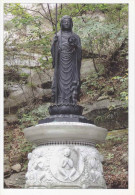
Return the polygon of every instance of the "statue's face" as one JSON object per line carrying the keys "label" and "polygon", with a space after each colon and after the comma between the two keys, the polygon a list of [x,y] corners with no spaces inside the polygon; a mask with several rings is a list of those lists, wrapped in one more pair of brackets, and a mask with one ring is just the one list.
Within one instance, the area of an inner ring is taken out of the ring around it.
{"label": "statue's face", "polygon": [[67,18],[68,19],[65,18],[62,22],[62,30],[71,30],[72,26],[71,25],[71,20]]}
{"label": "statue's face", "polygon": [[70,148],[69,150],[68,148],[64,150],[64,156],[69,157],[70,155]]}

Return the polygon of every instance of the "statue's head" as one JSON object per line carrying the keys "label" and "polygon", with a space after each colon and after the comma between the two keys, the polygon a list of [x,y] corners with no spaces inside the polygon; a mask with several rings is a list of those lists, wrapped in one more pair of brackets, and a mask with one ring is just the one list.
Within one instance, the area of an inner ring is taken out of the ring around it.
{"label": "statue's head", "polygon": [[60,23],[61,29],[62,30],[72,31],[73,23],[72,18],[70,16],[64,15],[66,16],[63,16]]}
{"label": "statue's head", "polygon": [[70,149],[68,148],[67,147],[64,151],[64,156],[69,157],[71,153]]}

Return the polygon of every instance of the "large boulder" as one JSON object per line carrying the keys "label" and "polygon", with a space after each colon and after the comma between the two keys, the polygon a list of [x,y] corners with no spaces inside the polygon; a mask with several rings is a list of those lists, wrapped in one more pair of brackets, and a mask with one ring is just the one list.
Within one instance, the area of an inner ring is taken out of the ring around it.
{"label": "large boulder", "polygon": [[90,74],[94,71],[95,71],[92,59],[84,59],[82,60],[81,69],[81,80],[86,79],[89,75],[90,77]]}
{"label": "large boulder", "polygon": [[51,101],[52,91],[53,90],[49,89],[35,88],[37,89],[34,91],[36,98],[41,99],[42,99],[43,102],[50,102]]}
{"label": "large boulder", "polygon": [[[35,87],[39,87],[42,88],[42,86],[46,84],[47,83],[48,83],[52,82],[53,76],[53,74],[54,70],[52,69],[47,70],[42,72],[41,71],[39,72],[33,69],[31,72],[31,73],[28,78],[28,83],[32,83]],[[50,89],[50,84],[49,87]]]}
{"label": "large boulder", "polygon": [[128,117],[127,108],[124,107],[124,103],[118,100],[115,100],[111,101],[108,99],[104,99],[106,100],[103,100],[96,102],[92,104],[88,103],[86,103],[83,105],[82,106],[84,107],[83,114],[87,119],[91,120],[94,124],[98,126],[103,127],[109,130],[118,129],[123,129],[128,127]]}
{"label": "large boulder", "polygon": [[26,89],[24,86],[22,91],[21,87],[20,89],[17,90],[19,91],[15,91],[11,93],[10,94],[8,98],[5,98],[4,103],[4,110],[6,114],[11,113],[16,113],[18,108],[21,106],[22,106],[26,103],[26,99],[24,91],[26,91]]}
{"label": "large boulder", "polygon": [[18,108],[20,108],[33,102],[34,99],[42,100],[43,102],[47,102],[51,100],[51,89],[43,89],[38,87],[36,88],[31,89],[33,88],[26,86],[24,86],[21,90],[21,88],[17,91],[12,92],[9,96],[9,97],[5,99],[4,106],[5,113],[16,113]]}
{"label": "large boulder", "polygon": [[17,172],[17,173],[21,171],[21,165],[19,163],[14,165],[10,168],[14,171]]}
{"label": "large boulder", "polygon": [[[36,87],[42,88],[46,89],[51,88],[51,83],[53,79],[54,69],[50,69],[45,71],[46,72],[37,72],[37,71],[33,69],[32,71],[31,69],[31,75],[29,75],[28,79],[28,83],[29,83],[33,82],[31,83]],[[81,79],[85,79],[88,76],[95,70],[94,67],[92,59],[84,59],[82,60],[81,69]]]}
{"label": "large boulder", "polygon": [[9,178],[4,179],[5,187],[8,188],[24,188],[25,186],[25,172],[19,172],[21,173],[16,173],[12,174]]}
{"label": "large boulder", "polygon": [[9,65],[8,68],[5,68],[4,75],[4,80],[8,81],[6,80],[11,81],[19,81],[20,79],[20,75],[18,71],[16,70],[18,69],[13,68],[12,69]]}
{"label": "large boulder", "polygon": [[8,114],[10,115],[5,115],[4,119],[5,121],[4,122],[4,126],[6,129],[5,122],[9,123],[7,124],[13,123],[17,123],[18,121],[18,117],[14,114]]}

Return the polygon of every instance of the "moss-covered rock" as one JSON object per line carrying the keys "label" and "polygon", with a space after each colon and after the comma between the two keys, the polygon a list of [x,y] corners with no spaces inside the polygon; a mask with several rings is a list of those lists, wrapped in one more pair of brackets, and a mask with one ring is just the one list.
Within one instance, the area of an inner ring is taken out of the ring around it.
{"label": "moss-covered rock", "polygon": [[116,129],[120,129],[127,128],[128,126],[128,115],[127,108],[125,108],[123,102],[119,101],[120,100],[115,100],[111,101],[108,99],[104,99],[106,100],[103,100],[96,102],[92,104],[91,105],[87,103],[83,104],[84,108],[84,110],[83,115],[88,119],[92,121],[95,125],[103,127],[109,130]]}

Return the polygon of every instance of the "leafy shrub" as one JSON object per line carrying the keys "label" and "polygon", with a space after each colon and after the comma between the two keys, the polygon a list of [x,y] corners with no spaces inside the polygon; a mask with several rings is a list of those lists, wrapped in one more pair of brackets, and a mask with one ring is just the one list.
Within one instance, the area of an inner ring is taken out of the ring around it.
{"label": "leafy shrub", "polygon": [[26,127],[32,126],[37,124],[39,120],[44,119],[47,115],[48,117],[49,112],[48,114],[48,106],[51,104],[43,104],[45,105],[40,105],[40,106],[30,111],[26,110],[24,110],[26,111],[21,113],[21,111],[19,112],[18,110],[18,115],[20,124],[22,129]]}
{"label": "leafy shrub", "polygon": [[[123,48],[128,36],[128,28],[126,25],[122,27],[120,26],[116,23],[107,23],[107,21],[102,21],[102,22],[96,19],[93,19],[88,16],[83,16],[83,20],[82,17],[78,18],[74,18],[74,22],[76,23],[74,30],[81,38],[82,42],[82,48],[83,50],[88,52],[91,57],[92,55],[93,61],[93,62],[96,72],[98,72],[97,65],[97,63],[101,65],[103,65],[104,69],[102,70],[103,73],[103,70],[106,72],[106,69],[109,69],[112,65],[113,64],[117,65],[117,63],[113,62],[116,55],[117,56],[118,55],[118,51]],[[98,61],[95,59],[98,58]]]}

